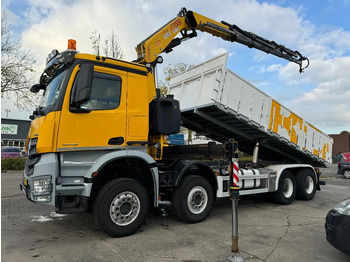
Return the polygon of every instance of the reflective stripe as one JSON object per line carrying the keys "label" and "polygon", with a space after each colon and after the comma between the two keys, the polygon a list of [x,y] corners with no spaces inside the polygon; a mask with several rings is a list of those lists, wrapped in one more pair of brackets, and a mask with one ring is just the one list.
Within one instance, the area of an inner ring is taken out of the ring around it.
{"label": "reflective stripe", "polygon": [[238,163],[239,162],[235,161],[235,159],[232,159],[233,167],[233,186],[236,187],[234,186],[239,186],[239,181],[238,172],[239,170]]}
{"label": "reflective stripe", "polygon": [[[83,151],[94,150],[117,149],[123,150],[127,148],[128,147],[122,146],[102,146],[100,147],[71,147],[57,148],[58,153],[59,152],[70,151]],[[134,150],[134,147],[133,148]]]}

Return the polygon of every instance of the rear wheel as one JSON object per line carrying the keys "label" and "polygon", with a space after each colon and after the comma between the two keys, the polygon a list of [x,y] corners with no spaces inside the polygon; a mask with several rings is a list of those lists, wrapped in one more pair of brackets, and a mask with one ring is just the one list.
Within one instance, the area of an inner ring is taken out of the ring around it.
{"label": "rear wheel", "polygon": [[178,188],[174,190],[172,198],[172,204],[175,215],[181,220],[187,222],[191,223],[195,223],[203,221],[210,213],[212,206],[214,197],[212,188],[208,181],[204,178],[200,176],[195,175],[191,175],[184,178],[181,184]]}
{"label": "rear wheel", "polygon": [[284,171],[281,176],[279,180],[278,186],[278,190],[277,191],[273,193],[274,200],[278,203],[286,205],[290,204],[295,200],[296,194],[296,181],[294,175],[289,171]]}
{"label": "rear wheel", "polygon": [[141,227],[149,211],[149,197],[145,189],[142,184],[132,179],[122,178],[124,179],[115,179],[104,186],[99,192],[93,207],[94,219],[103,231],[109,235],[115,237],[121,237],[131,235]]}
{"label": "rear wheel", "polygon": [[303,169],[298,172],[296,177],[297,185],[297,198],[299,199],[306,200],[310,200],[314,198],[316,191],[316,184],[315,175],[312,170],[308,169]]}
{"label": "rear wheel", "polygon": [[344,170],[343,173],[344,178],[350,179],[350,170],[348,169],[349,170]]}

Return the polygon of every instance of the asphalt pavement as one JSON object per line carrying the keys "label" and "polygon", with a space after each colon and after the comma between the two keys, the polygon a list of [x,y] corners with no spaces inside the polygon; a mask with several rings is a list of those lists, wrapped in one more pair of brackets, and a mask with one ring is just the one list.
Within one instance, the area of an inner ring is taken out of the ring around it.
{"label": "asphalt pavement", "polygon": [[[9,171],[1,174],[1,255],[2,261],[143,261],[181,261],[185,262],[206,261],[225,261],[230,253],[231,243],[231,202],[227,200],[216,201],[210,216],[204,222],[196,224],[187,224],[180,221],[173,215],[162,216],[157,213],[150,213],[141,229],[133,235],[125,238],[112,238],[100,231],[93,221],[91,213],[63,215],[56,214],[53,208],[39,205],[32,203],[26,199],[19,189],[19,184],[21,180],[21,172]],[[242,257],[247,261],[287,261],[337,261],[341,262],[350,261],[350,258],[333,247],[326,241],[324,225],[326,213],[342,200],[350,196],[350,180],[336,175],[336,165],[328,169],[322,169],[323,179],[328,183],[316,195],[312,201],[303,201],[297,200],[291,205],[278,205],[274,203],[266,196],[242,197],[239,203],[239,245]]]}

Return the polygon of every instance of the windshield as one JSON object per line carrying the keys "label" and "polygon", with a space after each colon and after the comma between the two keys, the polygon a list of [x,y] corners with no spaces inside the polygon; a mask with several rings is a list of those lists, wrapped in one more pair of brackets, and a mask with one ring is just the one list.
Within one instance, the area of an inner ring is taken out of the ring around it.
{"label": "windshield", "polygon": [[49,83],[46,87],[46,88],[43,95],[44,95],[41,105],[43,107],[49,107],[53,106],[57,103],[60,92],[62,89],[67,72],[67,70],[61,70],[57,72],[57,73]]}

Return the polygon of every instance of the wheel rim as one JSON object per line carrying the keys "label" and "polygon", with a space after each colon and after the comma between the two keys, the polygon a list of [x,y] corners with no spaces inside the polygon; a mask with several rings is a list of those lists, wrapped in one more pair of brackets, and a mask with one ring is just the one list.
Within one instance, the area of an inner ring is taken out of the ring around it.
{"label": "wheel rim", "polygon": [[343,174],[345,178],[350,178],[350,170],[348,170],[344,171],[344,174]]}
{"label": "wheel rim", "polygon": [[292,196],[293,192],[294,188],[293,190],[293,183],[291,179],[290,178],[286,178],[283,182],[283,194],[285,198],[290,198]]}
{"label": "wheel rim", "polygon": [[125,226],[131,224],[138,216],[140,212],[140,201],[138,197],[135,193],[128,191],[127,192],[123,192],[119,194],[115,197],[111,203],[110,208],[110,216],[113,222],[119,226]]}
{"label": "wheel rim", "polygon": [[314,188],[314,182],[312,178],[313,177],[307,176],[305,182],[305,190],[307,194],[311,194],[313,192]]}
{"label": "wheel rim", "polygon": [[199,186],[196,186],[189,192],[187,200],[187,204],[189,209],[192,213],[197,214],[201,213],[206,208],[208,201],[208,196],[206,191],[203,187]]}

